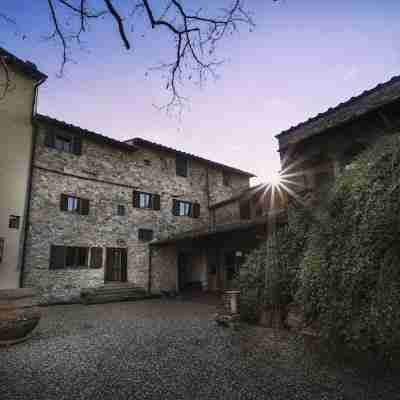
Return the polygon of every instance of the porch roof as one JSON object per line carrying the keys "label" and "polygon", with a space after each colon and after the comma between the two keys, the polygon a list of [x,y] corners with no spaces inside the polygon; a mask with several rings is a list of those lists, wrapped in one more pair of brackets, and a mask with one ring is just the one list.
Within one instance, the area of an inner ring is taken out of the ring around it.
{"label": "porch roof", "polygon": [[196,230],[192,230],[179,233],[163,239],[155,240],[150,243],[151,246],[166,245],[191,240],[196,240],[208,238],[222,234],[243,231],[268,223],[269,220],[274,217],[281,217],[286,214],[286,210],[277,210],[264,216],[255,218],[249,221],[239,222],[226,224],[222,224],[212,227]]}

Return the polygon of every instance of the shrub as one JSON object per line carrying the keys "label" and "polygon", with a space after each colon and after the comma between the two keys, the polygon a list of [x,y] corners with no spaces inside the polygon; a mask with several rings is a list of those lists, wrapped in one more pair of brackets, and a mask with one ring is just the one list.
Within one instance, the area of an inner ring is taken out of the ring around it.
{"label": "shrub", "polygon": [[255,321],[262,306],[277,308],[283,308],[293,301],[293,295],[298,289],[298,270],[303,254],[310,222],[307,210],[300,210],[290,206],[288,213],[288,224],[278,225],[271,236],[260,247],[249,254],[238,278],[238,284],[241,291],[241,316],[248,320]]}
{"label": "shrub", "polygon": [[306,252],[300,266],[297,300],[304,307],[308,321],[318,321],[323,338],[334,344],[343,344],[347,347],[359,351],[371,350],[384,357],[391,357],[400,351],[400,140],[398,136],[386,137],[364,153],[337,179],[317,220],[311,228]]}

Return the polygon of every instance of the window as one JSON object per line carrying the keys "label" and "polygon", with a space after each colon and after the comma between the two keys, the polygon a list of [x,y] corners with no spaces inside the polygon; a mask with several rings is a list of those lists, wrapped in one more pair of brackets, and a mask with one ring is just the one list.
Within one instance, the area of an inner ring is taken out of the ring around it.
{"label": "window", "polygon": [[19,229],[20,223],[20,216],[10,215],[9,220],[9,228],[12,229]]}
{"label": "window", "polygon": [[45,141],[45,145],[50,148],[53,148],[61,152],[65,152],[70,153],[77,155],[81,155],[82,145],[82,141],[79,136],[71,135],[67,133],[63,133],[50,131],[46,133]]}
{"label": "window", "polygon": [[223,185],[226,186],[230,186],[231,184],[231,174],[229,172],[225,171],[223,171]]}
{"label": "window", "polygon": [[177,176],[186,177],[188,176],[188,160],[184,157],[180,156],[176,156],[176,174]]}
{"label": "window", "polygon": [[2,263],[4,255],[4,242],[5,244],[4,238],[0,238],[0,264]]}
{"label": "window", "polygon": [[89,248],[85,247],[58,246],[57,246],[52,245],[50,251],[50,269],[81,268],[87,268],[89,259]]}
{"label": "window", "polygon": [[138,234],[138,239],[142,241],[149,241],[153,240],[153,230],[147,229],[139,229]]}
{"label": "window", "polygon": [[194,203],[186,201],[178,200],[173,199],[173,215],[178,216],[187,216],[195,218],[198,218],[200,215],[200,204],[198,203]]}
{"label": "window", "polygon": [[240,204],[240,219],[250,219],[251,217],[250,201],[245,201]]}
{"label": "window", "polygon": [[151,166],[151,160],[145,159],[144,160],[144,164],[147,166]]}
{"label": "window", "polygon": [[120,216],[125,216],[126,212],[125,207],[124,205],[118,205],[117,210],[117,215]]}
{"label": "window", "polygon": [[133,194],[133,206],[136,208],[160,210],[160,195],[147,193],[146,192],[134,191]]}
{"label": "window", "polygon": [[64,269],[89,268],[89,253],[90,255],[90,268],[102,268],[103,264],[103,249],[100,247],[94,247],[90,249],[88,247],[58,246],[52,245],[50,251],[50,262],[49,269]]}
{"label": "window", "polygon": [[72,151],[72,140],[71,138],[67,138],[62,136],[56,135],[55,138],[54,144],[54,148],[60,151],[69,152],[71,153]]}
{"label": "window", "polygon": [[61,211],[65,211],[73,213],[81,214],[82,215],[88,215],[89,213],[89,200],[80,198],[73,196],[62,194],[61,193],[60,203],[60,207]]}

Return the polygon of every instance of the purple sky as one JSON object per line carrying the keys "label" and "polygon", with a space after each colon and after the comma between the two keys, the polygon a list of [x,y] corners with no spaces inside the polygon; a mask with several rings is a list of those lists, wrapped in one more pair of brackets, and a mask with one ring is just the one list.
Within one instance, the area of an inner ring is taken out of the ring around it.
{"label": "purple sky", "polygon": [[[60,53],[54,44],[43,39],[48,30],[47,2],[43,0],[5,0],[0,11],[15,17],[20,25],[19,34],[0,21],[0,45],[22,58],[35,62],[41,70],[49,75],[48,82],[40,89],[39,104],[40,112],[121,140],[138,136],[256,173],[264,182],[279,166],[275,134],[400,73],[400,2],[396,0],[284,0],[277,3],[267,0],[247,0],[247,7],[252,10],[257,26],[253,34],[244,29],[240,34],[228,38],[220,47],[220,58],[228,60],[219,70],[220,77],[217,82],[210,81],[202,91],[187,88],[185,93],[190,96],[190,111],[184,112],[181,123],[154,108],[153,104],[162,104],[166,99],[162,81],[155,75],[145,78],[146,70],[161,60],[168,60],[169,38],[164,32],[147,34],[143,40],[133,41],[134,50],[129,52],[124,50],[111,22],[105,21],[94,27],[86,37],[88,51],[76,51],[72,54],[78,64],[68,64],[65,76],[61,79],[56,77],[60,61]],[[219,2],[202,1],[205,6]],[[23,41],[21,32],[28,36]],[[142,33],[139,25],[137,35]]]}

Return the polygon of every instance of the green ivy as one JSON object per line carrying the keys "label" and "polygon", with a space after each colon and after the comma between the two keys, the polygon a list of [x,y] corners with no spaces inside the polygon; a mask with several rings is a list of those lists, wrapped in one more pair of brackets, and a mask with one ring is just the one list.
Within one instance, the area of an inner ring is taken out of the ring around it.
{"label": "green ivy", "polygon": [[398,136],[390,136],[383,139],[356,159],[350,166],[336,181],[309,232],[305,254],[300,264],[298,279],[297,301],[303,306],[308,320],[319,324],[323,339],[335,344],[342,344],[357,351],[372,350],[387,359],[400,352],[400,140]]}
{"label": "green ivy", "polygon": [[293,301],[293,297],[299,287],[297,279],[311,218],[308,210],[290,207],[288,211],[288,223],[283,225],[277,225],[265,243],[249,255],[241,270],[238,280],[238,284],[241,291],[241,316],[250,321],[256,321],[259,312],[263,306],[278,308],[283,308]]}

